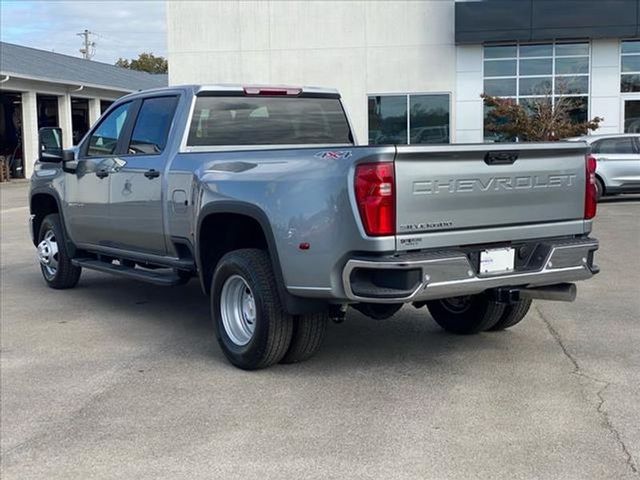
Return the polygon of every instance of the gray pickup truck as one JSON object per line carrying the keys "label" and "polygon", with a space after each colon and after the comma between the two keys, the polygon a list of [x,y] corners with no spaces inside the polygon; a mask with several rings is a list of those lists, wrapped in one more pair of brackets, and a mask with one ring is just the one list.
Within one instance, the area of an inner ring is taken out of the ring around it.
{"label": "gray pickup truck", "polygon": [[42,129],[39,157],[31,182],[30,201],[32,237],[46,284],[55,289],[75,287],[83,267],[165,286],[179,285],[196,276],[210,300],[215,333],[225,356],[238,368],[253,369],[305,360],[318,350],[329,320],[342,321],[349,305],[375,320],[388,318],[409,302],[416,308],[426,306],[436,322],[447,331],[460,334],[500,330],[516,325],[526,314],[533,298],[572,301],[576,295],[574,281],[588,279],[598,271],[593,261],[598,242],[589,237],[596,206],[595,163],[585,143],[493,144],[394,146],[358,146],[337,91],[315,88],[216,86],[179,86],[131,94],[114,103],[74,150],[62,150],[60,129]]}

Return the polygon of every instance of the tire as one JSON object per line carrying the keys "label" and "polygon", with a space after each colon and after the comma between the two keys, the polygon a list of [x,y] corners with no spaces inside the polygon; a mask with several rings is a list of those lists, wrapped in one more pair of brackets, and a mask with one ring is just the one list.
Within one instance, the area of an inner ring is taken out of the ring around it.
{"label": "tire", "polygon": [[497,331],[509,328],[520,322],[527,314],[532,304],[532,299],[528,298],[524,298],[515,303],[506,306],[502,315],[496,324],[486,330],[491,331]]}
{"label": "tire", "polygon": [[38,234],[38,257],[42,274],[45,281],[48,286],[55,289],[67,289],[75,287],[79,280],[81,273],[81,268],[73,265],[70,257],[67,251],[65,238],[59,214],[50,214],[45,217],[42,222]]}
{"label": "tire", "polygon": [[601,198],[605,195],[605,188],[603,182],[600,178],[596,177],[596,200],[600,202]]}
{"label": "tire", "polygon": [[286,354],[291,342],[293,327],[293,317],[282,309],[270,258],[266,252],[258,249],[242,249],[228,253],[222,257],[213,274],[211,293],[211,310],[217,339],[225,356],[233,365],[246,370],[253,370],[267,367],[279,362]]}
{"label": "tire", "polygon": [[436,323],[446,331],[451,333],[464,335],[473,334],[489,329],[501,318],[504,310],[504,305],[494,301],[485,293],[470,296],[458,297],[429,301],[427,303],[427,307]]}
{"label": "tire", "polygon": [[310,359],[319,349],[324,339],[327,328],[329,317],[327,312],[302,315],[294,317],[293,332],[290,346],[280,363],[288,364],[301,362]]}

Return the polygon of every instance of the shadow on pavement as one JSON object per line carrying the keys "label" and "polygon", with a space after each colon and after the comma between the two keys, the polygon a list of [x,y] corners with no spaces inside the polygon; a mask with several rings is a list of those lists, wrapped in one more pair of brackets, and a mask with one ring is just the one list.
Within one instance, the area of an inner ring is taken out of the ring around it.
{"label": "shadow on pavement", "polygon": [[[280,367],[292,374],[305,370],[350,369],[361,367],[399,368],[404,369],[411,365],[420,369],[438,365],[446,369],[451,360],[450,354],[467,355],[480,361],[483,351],[509,350],[513,348],[509,339],[513,332],[505,332],[467,336],[458,336],[445,333],[432,320],[426,308],[416,309],[411,306],[406,306],[391,319],[379,321],[369,319],[353,309],[349,310],[346,320],[341,324],[330,323],[324,345],[314,358],[300,365]],[[170,336],[167,354],[179,351],[181,356],[201,360],[203,356],[212,362],[226,362],[217,344],[209,313],[209,298],[204,295],[196,279],[181,287],[165,288],[113,277],[92,274],[81,280],[74,292],[89,297],[96,311],[112,311],[117,308],[118,317],[125,316],[128,322],[137,322],[136,327],[148,330],[150,336]],[[114,337],[127,335],[127,328],[117,321],[108,327]]]}
{"label": "shadow on pavement", "polygon": [[619,194],[621,195],[610,196],[604,197],[600,199],[599,203],[603,204],[612,203],[622,203],[629,202],[640,201],[640,194]]}

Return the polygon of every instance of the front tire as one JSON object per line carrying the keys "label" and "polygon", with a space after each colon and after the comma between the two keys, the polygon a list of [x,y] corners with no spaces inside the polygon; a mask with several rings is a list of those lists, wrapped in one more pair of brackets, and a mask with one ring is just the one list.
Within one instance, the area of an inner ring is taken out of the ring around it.
{"label": "front tire", "polygon": [[489,329],[494,326],[502,316],[504,309],[504,305],[493,300],[485,293],[481,294],[435,300],[427,302],[427,307],[433,318],[445,331],[452,333],[464,335],[473,334]]}
{"label": "front tire", "polygon": [[232,364],[242,369],[253,370],[268,367],[283,359],[291,343],[293,328],[293,317],[282,308],[270,259],[266,252],[256,249],[241,249],[225,254],[214,272],[211,291],[211,307],[216,335],[223,353]]}
{"label": "front tire", "polygon": [[49,287],[56,289],[67,289],[75,287],[79,280],[81,273],[81,268],[73,265],[70,256],[67,251],[63,228],[59,214],[49,214],[42,221],[38,235],[38,241],[37,252],[41,270],[44,280]]}

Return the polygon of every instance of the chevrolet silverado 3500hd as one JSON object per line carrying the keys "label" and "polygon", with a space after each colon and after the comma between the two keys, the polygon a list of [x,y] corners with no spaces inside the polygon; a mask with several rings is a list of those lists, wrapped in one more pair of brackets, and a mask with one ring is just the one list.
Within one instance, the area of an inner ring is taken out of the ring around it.
{"label": "chevrolet silverado 3500hd", "polygon": [[589,237],[596,208],[595,163],[584,142],[552,143],[357,146],[339,94],[334,90],[313,88],[222,86],[180,86],[134,93],[115,102],[74,150],[63,150],[60,129],[42,129],[39,159],[31,181],[30,198],[32,237],[46,284],[59,290],[76,286],[83,267],[171,287],[197,277],[210,302],[215,332],[224,354],[235,365],[246,370],[305,360],[318,350],[329,319],[341,319],[348,305],[375,319],[389,318],[405,303],[427,308],[437,323],[448,332],[466,334],[512,327],[525,316],[533,299],[573,300],[576,281],[588,279],[598,271],[593,261],[598,242]]}

